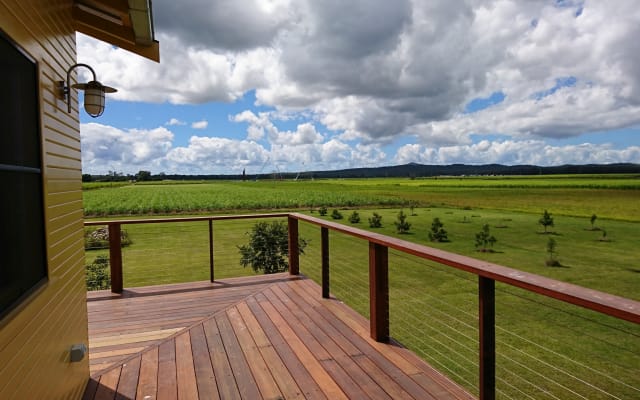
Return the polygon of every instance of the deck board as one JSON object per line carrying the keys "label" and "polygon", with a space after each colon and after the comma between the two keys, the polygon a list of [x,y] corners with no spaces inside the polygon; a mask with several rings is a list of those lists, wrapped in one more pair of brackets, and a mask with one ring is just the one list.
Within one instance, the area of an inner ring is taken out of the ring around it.
{"label": "deck board", "polygon": [[156,399],[157,394],[158,364],[158,347],[153,347],[141,354],[141,363],[139,375],[138,385],[136,393],[136,398],[143,399]]}
{"label": "deck board", "polygon": [[121,362],[132,355],[158,344],[169,337],[238,302],[250,295],[259,292],[271,284],[283,279],[286,275],[279,274],[266,277],[259,281],[254,278],[236,278],[213,282],[199,282],[125,289],[122,294],[114,294],[109,291],[88,292],[87,301],[89,324],[89,354],[91,376]]}
{"label": "deck board", "polygon": [[216,378],[213,369],[204,332],[203,325],[197,325],[190,330],[192,349],[193,349],[194,371],[196,376],[197,390],[201,397],[214,400],[220,398],[218,392]]}
{"label": "deck board", "polygon": [[[85,399],[144,398],[155,399],[330,399],[363,398],[386,399],[472,399],[470,395],[409,351],[396,343],[384,344],[373,341],[369,336],[367,321],[336,299],[321,299],[318,285],[309,279],[281,274],[270,277],[243,278],[216,283],[199,283],[136,289],[118,297],[107,293],[89,295],[90,351],[101,370],[93,374],[85,392]],[[171,313],[187,313],[198,320],[185,326],[176,326],[177,319]],[[151,336],[155,339],[135,342]],[[132,310],[134,317],[128,316],[127,310]],[[200,295],[207,299],[197,302]]]}

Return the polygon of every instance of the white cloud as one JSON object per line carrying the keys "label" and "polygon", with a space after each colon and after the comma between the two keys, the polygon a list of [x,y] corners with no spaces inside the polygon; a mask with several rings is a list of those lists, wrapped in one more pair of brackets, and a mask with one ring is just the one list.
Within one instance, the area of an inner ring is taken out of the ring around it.
{"label": "white cloud", "polygon": [[269,46],[282,28],[291,23],[292,15],[291,6],[293,2],[286,0],[245,0],[241,2],[234,0],[218,0],[213,2],[208,0],[190,0],[186,7],[184,2],[167,0],[154,2],[154,19],[156,30],[166,32],[198,47],[209,47],[220,51],[229,50],[242,51],[258,47]]}
{"label": "white cloud", "polygon": [[313,124],[308,122],[298,125],[295,131],[280,131],[272,121],[274,119],[286,118],[286,115],[280,115],[276,113],[262,112],[257,115],[248,109],[238,114],[229,117],[230,120],[236,122],[244,122],[248,124],[247,133],[247,140],[259,140],[264,138],[266,133],[267,138],[271,144],[295,146],[314,143],[319,143],[323,141],[323,136],[318,132]]}
{"label": "white cloud", "polygon": [[245,122],[249,124],[247,131],[247,140],[252,140],[256,141],[262,139],[265,135],[265,131],[269,132],[270,135],[277,133],[277,129],[270,119],[270,114],[266,112],[262,112],[257,115],[248,109],[238,114],[230,116],[230,120],[236,122]]}
{"label": "white cloud", "polygon": [[206,120],[200,120],[202,121],[197,121],[192,123],[191,126],[194,129],[202,130],[207,128],[208,126],[208,121]]}
{"label": "white cloud", "polygon": [[167,152],[171,149],[174,136],[172,132],[163,127],[148,130],[130,129],[125,131],[114,127],[95,123],[81,124],[81,138],[83,171],[94,172],[112,170],[135,172],[140,169],[148,169],[157,170],[162,167],[162,162]]}
{"label": "white cloud", "polygon": [[165,123],[165,125],[170,126],[179,126],[186,125],[186,122],[180,120],[176,118],[171,118],[170,120]]}
{"label": "white cloud", "polygon": [[238,140],[197,136],[192,136],[186,146],[175,146],[173,133],[163,127],[146,130],[135,129],[123,130],[110,126],[95,123],[81,124],[81,135],[84,173],[104,174],[111,170],[133,174],[140,170],[149,170],[155,173],[161,172],[191,174],[229,174],[246,168],[248,173],[269,172],[273,170],[288,172],[376,166],[414,162],[428,164],[446,164],[459,163],[476,164],[499,163],[511,165],[520,164],[555,165],[570,163],[574,164],[627,162],[631,160],[640,160],[640,146],[630,146],[624,149],[617,149],[608,144],[589,144],[552,146],[541,140],[514,140],[492,141],[484,140],[474,144],[434,147],[412,144],[401,146],[391,160],[379,145],[348,144],[337,138],[319,140],[312,125],[304,124],[299,126],[296,132],[286,132],[285,135],[298,135],[304,139],[306,131],[311,140],[272,142],[268,147],[251,140]]}
{"label": "white cloud", "polygon": [[640,146],[631,146],[625,149],[614,149],[610,144],[595,144],[587,143],[576,145],[552,146],[541,140],[514,141],[510,140],[492,142],[485,140],[475,144],[432,148],[416,144],[401,146],[395,155],[394,162],[400,164],[415,162],[425,164],[452,164],[456,163],[475,164],[485,164],[498,163],[508,165],[520,165],[525,164],[547,166],[569,164],[612,163],[628,162],[630,160],[640,160]]}
{"label": "white cloud", "polygon": [[291,131],[281,132],[278,131],[272,132],[269,138],[271,143],[275,144],[279,144],[292,146],[296,146],[315,143],[321,143],[323,140],[323,136],[317,132],[315,126],[310,123],[305,123],[297,126],[296,131],[292,132]]}
{"label": "white cloud", "polygon": [[538,100],[530,98],[519,102],[506,101],[499,105],[471,114],[460,114],[450,119],[422,125],[415,128],[415,133],[424,145],[443,144],[469,144],[471,134],[493,134],[497,133],[513,137],[564,138],[579,136],[584,133],[610,130],[628,127],[638,124],[637,117],[640,113],[640,105],[620,104],[615,93],[611,93],[611,89],[582,84],[572,87],[561,88],[551,95]]}
{"label": "white cloud", "polygon": [[[187,0],[177,3],[166,0],[154,2],[155,28],[161,47],[162,61],[159,65],[78,33],[79,60],[93,66],[102,82],[120,89],[113,97],[120,100],[181,104],[236,101],[254,89],[257,104],[276,111],[248,110],[230,117],[230,121],[247,123],[246,143],[257,143],[272,157],[289,157],[307,165],[367,165],[386,162],[383,147],[413,138],[419,143],[402,147],[395,158],[406,160],[410,155],[429,160],[487,160],[510,163],[532,159],[536,152],[542,164],[595,158],[581,153],[583,147],[539,147],[551,140],[579,137],[584,134],[640,126],[640,39],[640,10],[636,0],[569,2],[505,0],[452,1],[448,0],[355,0],[351,1],[277,0],[248,2]],[[505,94],[504,102],[472,114],[463,114],[467,102],[496,92]],[[604,159],[639,162],[636,152],[586,146]],[[277,119],[285,115],[296,121],[296,128],[279,129]],[[474,134],[500,136],[500,141],[474,144]],[[554,89],[558,78],[575,77],[575,85]],[[544,98],[534,96],[546,91]]]}
{"label": "white cloud", "polygon": [[202,174],[213,174],[241,169],[245,167],[262,165],[269,157],[268,152],[260,145],[251,141],[240,141],[222,138],[191,136],[188,146],[175,148],[166,154],[167,164],[174,170]]}

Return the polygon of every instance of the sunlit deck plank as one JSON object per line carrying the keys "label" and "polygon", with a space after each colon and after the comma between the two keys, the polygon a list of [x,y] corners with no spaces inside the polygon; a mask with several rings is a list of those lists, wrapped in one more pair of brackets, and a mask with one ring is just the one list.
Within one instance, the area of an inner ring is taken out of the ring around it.
{"label": "sunlit deck plank", "polygon": [[[395,344],[381,344],[369,338],[365,319],[335,299],[320,299],[318,286],[309,279],[282,275],[263,284],[253,284],[246,278],[240,282],[255,289],[244,289],[238,284],[212,290],[198,290],[205,296],[221,294],[230,287],[237,291],[246,290],[246,295],[234,304],[204,316],[199,322],[177,332],[93,376],[87,387],[85,398],[113,398],[117,395],[135,398],[238,398],[250,399],[271,398],[358,398],[455,399],[472,397],[407,350]],[[180,292],[163,286],[164,295],[175,296]],[[107,318],[105,310],[119,308],[103,305],[101,318]],[[135,307],[135,301],[129,301],[123,307]],[[160,309],[170,302],[158,301]],[[153,289],[145,288],[145,293],[154,293]],[[153,303],[143,302],[150,310]],[[173,307],[174,312],[180,312],[180,307]],[[264,277],[250,278],[258,281]],[[189,291],[188,285],[181,288]]]}
{"label": "sunlit deck plank", "polygon": [[223,281],[164,285],[127,289],[120,295],[105,291],[89,292],[87,296],[88,303],[90,367],[92,375],[118,363],[136,353],[157,344],[180,331],[194,325],[206,317],[237,303],[251,294],[256,293],[273,283],[287,277],[286,273],[257,278],[253,277],[227,279]]}

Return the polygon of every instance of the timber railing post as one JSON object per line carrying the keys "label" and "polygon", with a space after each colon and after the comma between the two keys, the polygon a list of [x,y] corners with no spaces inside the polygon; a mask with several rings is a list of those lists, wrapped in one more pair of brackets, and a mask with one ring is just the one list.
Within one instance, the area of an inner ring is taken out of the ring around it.
{"label": "timber railing post", "polygon": [[328,228],[325,227],[321,227],[321,246],[322,268],[322,298],[330,298],[330,280],[329,257],[329,235]]}
{"label": "timber railing post", "polygon": [[213,220],[209,218],[208,222],[209,230],[209,241],[210,275],[210,282],[213,283],[214,281],[214,252],[213,231]]}
{"label": "timber railing post", "polygon": [[495,400],[495,280],[479,276],[479,380],[479,388],[480,400]]}
{"label": "timber railing post", "polygon": [[389,299],[388,276],[388,247],[371,242],[369,244],[369,278],[370,300],[370,334],[373,339],[379,342],[388,342],[389,338]]}
{"label": "timber railing post", "polygon": [[114,293],[122,293],[123,289],[122,263],[121,240],[121,227],[119,223],[108,223],[109,245],[109,258],[111,281],[111,291]]}
{"label": "timber railing post", "polygon": [[288,218],[288,241],[289,263],[289,271],[290,275],[299,275],[299,257],[298,234],[298,220],[290,216]]}

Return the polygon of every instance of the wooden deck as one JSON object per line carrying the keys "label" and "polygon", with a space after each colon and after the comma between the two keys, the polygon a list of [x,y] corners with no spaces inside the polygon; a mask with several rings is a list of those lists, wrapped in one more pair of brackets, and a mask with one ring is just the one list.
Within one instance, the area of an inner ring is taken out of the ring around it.
{"label": "wooden deck", "polygon": [[368,321],[336,299],[322,299],[320,287],[309,279],[280,274],[276,275],[225,280],[215,284],[199,283],[135,289],[117,297],[105,292],[89,294],[90,358],[93,372],[85,393],[85,399],[219,399],[292,399],[296,398],[323,399],[369,398],[384,399],[469,399],[473,397],[407,350],[396,344],[381,344],[370,339]]}

